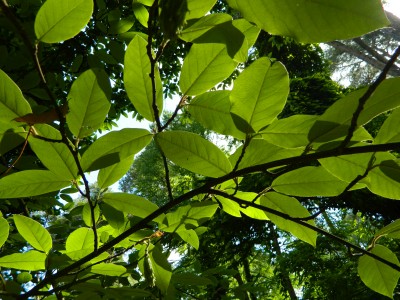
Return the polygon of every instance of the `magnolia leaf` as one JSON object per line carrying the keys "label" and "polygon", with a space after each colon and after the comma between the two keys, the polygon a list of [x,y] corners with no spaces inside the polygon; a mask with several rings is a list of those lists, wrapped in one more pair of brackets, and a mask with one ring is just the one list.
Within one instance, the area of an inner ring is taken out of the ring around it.
{"label": "magnolia leaf", "polygon": [[400,219],[397,219],[397,220],[382,228],[376,233],[375,232],[375,237],[383,236],[385,235],[391,238],[400,238]]}
{"label": "magnolia leaf", "polygon": [[282,110],[286,102],[289,91],[289,79],[288,74],[284,66],[279,61],[272,64],[269,59],[264,57],[259,59],[254,62],[241,73],[235,81],[230,97],[231,103],[231,113],[239,117],[245,121],[251,126],[253,130],[257,132],[264,128],[272,122]]}
{"label": "magnolia leaf", "polygon": [[26,171],[20,171],[4,177],[0,179],[0,198],[14,198],[29,197],[43,194],[55,191],[67,186],[70,185],[70,181],[60,177],[50,171],[42,170],[28,170]]}
{"label": "magnolia leaf", "polygon": [[218,201],[218,203],[222,205],[222,208],[224,212],[231,215],[235,217],[242,217],[241,212],[242,209],[240,205],[237,203],[233,201],[228,199],[221,196],[215,196],[215,197]]}
{"label": "magnolia leaf", "polygon": [[213,7],[217,0],[204,0],[200,1],[196,0],[187,0],[187,8],[188,10],[185,17],[186,20],[200,18],[210,11],[212,7]]}
{"label": "magnolia leaf", "polygon": [[245,138],[245,134],[237,129],[230,114],[230,98],[229,100],[230,91],[226,90],[222,90],[218,91],[213,91],[207,92],[196,97],[190,102],[189,109],[190,115],[207,128],[215,131],[221,134],[229,135],[242,140]]}
{"label": "magnolia leaf", "polygon": [[[74,158],[67,146],[62,143],[52,143],[33,137],[28,138],[29,144],[42,163],[51,171],[56,174],[61,178],[65,178],[67,180],[72,180],[77,178],[78,174],[78,169]],[[61,140],[61,134],[58,130],[47,124],[39,124],[35,125],[35,129],[38,134],[43,137],[55,140]]]}
{"label": "magnolia leaf", "polygon": [[47,253],[51,250],[52,246],[52,239],[50,233],[38,222],[30,218],[20,215],[13,215],[14,222],[18,231],[21,235],[31,246],[40,251]]}
{"label": "magnolia leaf", "polygon": [[232,171],[232,167],[228,159],[222,151],[215,145],[198,135],[193,133],[182,131],[175,131],[171,132],[163,132],[159,133],[154,137],[158,145],[167,158],[178,165],[193,172],[206,176],[213,177],[219,177],[227,174]]}
{"label": "magnolia leaf", "polygon": [[374,140],[375,145],[376,144],[380,144],[398,142],[400,141],[400,109],[395,109],[385,121],[379,130]]}
{"label": "magnolia leaf", "polygon": [[132,4],[132,8],[135,16],[139,23],[146,28],[148,27],[147,21],[148,23],[149,14],[147,10],[144,6],[143,4],[139,3],[134,1]]}
{"label": "magnolia leaf", "polygon": [[181,91],[184,95],[197,95],[207,91],[223,80],[230,76],[236,67],[238,63],[232,60],[227,51],[226,45],[216,44],[193,44],[183,63],[179,84]]}
{"label": "magnolia leaf", "polygon": [[[367,255],[364,255],[360,257],[358,264],[358,273],[361,279],[367,287],[377,292],[390,298],[393,298],[393,293],[396,286],[400,277],[400,272],[395,270],[389,266]],[[381,245],[376,245],[370,252],[379,256],[384,259],[399,266],[400,264],[395,254],[387,248]]]}
{"label": "magnolia leaf", "polygon": [[[125,56],[124,81],[126,91],[130,100],[135,107],[136,111],[146,119],[150,121],[155,121],[153,106],[153,92],[152,81],[149,75],[151,72],[151,66],[146,47],[147,43],[144,39],[137,35],[136,35],[129,44],[127,48]],[[157,104],[159,114],[161,114],[163,107],[162,85],[158,69],[156,66],[155,70],[156,100],[156,106]]]}
{"label": "magnolia leaf", "polygon": [[[20,128],[7,128],[1,129],[0,127],[0,156],[3,155],[9,151],[13,149],[24,142],[27,135],[27,133],[23,128],[19,127]],[[2,125],[0,120],[0,126]],[[0,105],[1,107],[1,102]]]}
{"label": "magnolia leaf", "polygon": [[244,35],[244,40],[240,49],[238,50],[233,59],[238,62],[242,62],[243,63],[247,61],[248,57],[249,50],[254,44],[259,36],[260,30],[259,28],[250,23],[246,20],[242,18],[243,19],[236,19],[232,21],[233,26],[240,30]]}
{"label": "magnolia leaf", "polygon": [[102,275],[113,276],[118,276],[118,277],[122,275],[127,271],[125,267],[121,265],[117,265],[112,263],[101,263],[99,264],[94,265],[90,268],[90,272],[93,273]]}
{"label": "magnolia leaf", "polygon": [[[82,214],[82,218],[87,227],[91,227],[93,226],[91,210],[89,203],[86,203],[83,207]],[[100,210],[98,205],[97,204],[94,208],[94,216],[95,222],[97,222],[100,216]]]}
{"label": "magnolia leaf", "polygon": [[[141,218],[145,218],[158,209],[157,205],[142,197],[133,194],[123,193],[105,193],[102,198],[103,202],[113,207],[118,210],[123,212],[128,213]],[[153,220],[160,223],[164,220],[164,215],[162,214]]]}
{"label": "magnolia leaf", "polygon": [[154,247],[151,249],[149,249],[150,258],[155,278],[155,284],[161,291],[164,295],[167,292],[170,282],[172,275],[171,265],[169,263],[166,256],[164,255],[158,247]]}
{"label": "magnolia leaf", "polygon": [[198,250],[199,246],[199,238],[195,231],[192,229],[188,229],[190,230],[179,230],[176,232],[182,239],[184,241],[191,245],[191,246],[197,250]]}
{"label": "magnolia leaf", "polygon": [[66,241],[66,254],[70,257],[75,260],[79,259],[94,251],[94,231],[90,228],[78,228],[69,235]]}
{"label": "magnolia leaf", "polygon": [[81,74],[73,83],[68,96],[68,102],[69,112],[66,117],[67,119],[68,127],[75,136],[80,139],[89,135],[101,127],[111,106],[110,100],[111,94],[111,86],[107,75],[104,70],[98,69],[90,69]]}
{"label": "magnolia leaf", "polygon": [[12,80],[7,74],[0,70],[0,128],[5,129],[11,128],[17,125],[16,121],[13,125],[13,120],[18,117],[23,116],[32,112],[31,108],[28,102],[24,98],[20,89]]}
{"label": "magnolia leaf", "polygon": [[144,148],[151,140],[152,136],[150,132],[144,129],[125,128],[119,131],[112,131],[96,140],[84,153],[81,160],[83,170],[87,172],[107,167],[116,163],[135,154]]}
{"label": "magnolia leaf", "polygon": [[116,229],[120,229],[121,228],[125,225],[126,221],[125,215],[122,211],[118,210],[112,206],[104,202],[99,204],[101,208],[101,210],[109,225]]}
{"label": "magnolia leaf", "polygon": [[290,0],[269,1],[261,0],[254,0],[250,1],[242,0],[228,0],[229,5],[233,8],[239,10],[246,19],[273,35],[282,35],[295,38],[298,42],[310,43],[349,39],[359,36],[388,25],[389,23],[385,15],[379,0],[373,0],[366,2],[362,0],[354,0],[350,2],[343,0],[332,0],[316,1],[300,0],[294,3]]}
{"label": "magnolia leaf", "polygon": [[128,172],[133,161],[133,155],[132,155],[120,161],[120,162],[105,168],[100,169],[100,170],[97,177],[97,183],[100,189],[103,189],[110,186],[116,182],[121,178]]}
{"label": "magnolia leaf", "polygon": [[[206,16],[202,16],[201,18],[197,20],[189,26],[185,27],[179,34],[179,37],[183,40],[187,42],[192,42],[196,39],[200,37],[212,29],[217,25],[232,21],[232,17],[228,14],[222,13],[218,13],[216,14],[210,14]],[[221,41],[216,43],[222,43]]]}
{"label": "magnolia leaf", "polygon": [[213,284],[213,281],[212,281],[208,278],[202,276],[198,276],[191,273],[174,273],[172,276],[172,282],[185,285],[201,286],[205,285],[209,285]]}
{"label": "magnolia leaf", "polygon": [[342,193],[346,187],[347,183],[337,178],[321,167],[306,166],[284,174],[278,177],[272,182],[271,187],[276,191],[283,194],[304,197],[329,196],[336,196]]}
{"label": "magnolia leaf", "polygon": [[41,270],[45,270],[45,263],[47,255],[45,253],[33,250],[27,252],[21,253],[16,253],[0,257],[0,266],[6,268],[10,268],[19,270],[36,271]]}
{"label": "magnolia leaf", "polygon": [[[261,205],[289,215],[290,217],[299,218],[303,218],[311,216],[307,209],[303,207],[297,199],[276,193],[271,192],[264,194],[261,198]],[[266,212],[266,214],[272,222],[280,228],[280,229],[288,231],[295,236],[301,240],[310,244],[315,247],[316,246],[317,232],[292,221],[286,219],[273,214],[274,213]],[[307,223],[311,225],[315,226],[314,220],[308,220]]]}
{"label": "magnolia leaf", "polygon": [[60,2],[59,0],[47,0],[41,7],[37,13],[34,25],[36,36],[40,41],[47,43],[57,43],[72,38],[76,35],[86,26],[90,19],[93,12],[93,7],[94,5],[93,0],[64,0]]}
{"label": "magnolia leaf", "polygon": [[5,218],[1,217],[0,218],[0,248],[2,247],[7,240],[9,235],[9,231],[10,227],[8,222]]}

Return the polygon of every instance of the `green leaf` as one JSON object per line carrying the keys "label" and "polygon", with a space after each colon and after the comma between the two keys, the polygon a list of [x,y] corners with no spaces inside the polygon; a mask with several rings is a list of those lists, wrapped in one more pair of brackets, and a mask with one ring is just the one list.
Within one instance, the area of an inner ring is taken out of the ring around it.
{"label": "green leaf", "polygon": [[[395,270],[383,263],[373,258],[366,255],[360,257],[358,264],[358,273],[361,279],[367,287],[379,293],[388,297],[393,298],[393,293],[398,281],[400,277],[400,272]],[[395,254],[387,248],[381,245],[376,245],[370,252],[388,261],[400,266],[399,262]]]}
{"label": "green leaf", "polygon": [[257,132],[271,123],[283,109],[289,92],[289,79],[288,74],[284,66],[278,62],[271,64],[270,60],[264,57],[259,59],[254,62],[241,73],[235,81],[230,97],[231,103],[231,113],[239,117],[244,120]]}
{"label": "green leaf", "polygon": [[373,193],[380,196],[391,199],[395,199],[400,200],[400,168],[399,164],[396,159],[392,154],[383,152],[381,153],[376,153],[374,166],[369,172],[367,177],[365,181],[369,190]]}
{"label": "green leaf", "polygon": [[92,144],[85,152],[82,157],[81,162],[83,170],[87,172],[107,167],[116,163],[135,154],[144,148],[151,140],[152,136],[150,132],[144,129],[125,128],[119,131],[113,131],[101,137]]}
{"label": "green leaf", "polygon": [[73,83],[68,96],[68,102],[69,112],[66,117],[67,119],[68,127],[75,136],[80,139],[89,135],[101,127],[111,106],[110,100],[111,94],[111,86],[107,74],[101,69],[90,69],[81,74]]}
{"label": "green leaf", "polygon": [[200,123],[207,128],[222,134],[232,136],[239,139],[245,139],[245,134],[237,129],[230,114],[230,101],[229,99],[230,91],[224,90],[219,91],[213,91],[207,92],[196,97],[190,102],[189,109],[189,113]]}
{"label": "green leaf", "polygon": [[97,183],[100,189],[103,189],[110,186],[116,182],[121,178],[128,172],[133,161],[133,156],[130,156],[126,158],[120,161],[120,162],[108,167],[100,169],[100,170],[97,177]]}
{"label": "green leaf", "polygon": [[[240,206],[241,212],[247,216],[254,219],[261,220],[267,220],[269,219],[264,211],[250,206],[244,207]],[[244,192],[238,191],[235,195],[236,197],[246,201],[261,205],[260,199],[256,193],[248,192]]]}
{"label": "green leaf", "polygon": [[[61,178],[65,178],[67,180],[72,180],[77,178],[78,174],[78,169],[74,158],[66,145],[62,143],[52,143],[36,138],[33,136],[29,138],[29,145],[44,165],[51,171]],[[35,129],[38,134],[43,137],[56,140],[61,140],[61,134],[58,130],[47,124],[36,124]]]}
{"label": "green leaf", "polygon": [[[352,117],[358,105],[359,99],[364,95],[368,88],[364,88],[351,93],[337,101],[332,105],[319,117],[310,131],[308,139],[312,142],[324,142],[336,139],[347,135]],[[400,78],[392,78],[383,81],[367,101],[357,121],[357,126],[360,126],[368,122],[378,115],[382,113],[400,106]]]}
{"label": "green leaf", "polygon": [[197,250],[198,250],[199,246],[199,238],[195,231],[193,229],[189,229],[187,230],[179,230],[176,232],[182,239],[182,240],[191,245],[191,246]]}
{"label": "green leaf", "polygon": [[216,0],[204,0],[200,1],[196,0],[187,0],[187,6],[188,10],[185,17],[186,20],[200,18],[206,14],[208,12],[209,12],[216,2]]}
{"label": "green leaf", "polygon": [[20,89],[12,80],[7,74],[0,70],[0,127],[5,129],[13,127],[17,127],[18,123],[12,120],[18,117],[23,116],[32,112],[31,108],[28,102],[24,98]]}
{"label": "green leaf", "polygon": [[86,26],[90,19],[93,12],[93,7],[94,5],[93,0],[64,0],[61,2],[58,0],[47,0],[41,7],[37,13],[34,25],[36,36],[40,41],[47,43],[57,43],[72,38],[76,35]]}
{"label": "green leaf", "polygon": [[199,19],[192,23],[179,33],[179,37],[183,40],[187,42],[193,42],[193,40],[197,39],[216,26],[227,22],[232,21],[232,17],[228,14],[221,13],[211,14],[203,17],[202,15]]}
{"label": "green leaf", "polygon": [[20,215],[13,214],[14,222],[18,231],[21,235],[31,246],[40,251],[47,253],[51,250],[52,246],[52,239],[50,233],[38,222],[30,218]]}
{"label": "green leaf", "polygon": [[233,61],[229,55],[225,46],[220,44],[193,44],[183,63],[179,84],[181,91],[184,95],[197,95],[207,91],[226,78],[233,72],[237,65],[237,62]]}
{"label": "green leaf", "polygon": [[383,236],[385,235],[391,238],[400,238],[400,219],[397,219],[397,220],[382,228],[374,235],[376,237]]}
{"label": "green leaf", "polygon": [[232,171],[232,167],[228,159],[222,151],[216,146],[207,140],[196,134],[182,131],[175,131],[171,132],[163,132],[159,133],[154,137],[158,145],[167,158],[178,165],[193,172],[206,176],[213,177],[219,177],[227,174]]}
{"label": "green leaf", "polygon": [[360,0],[347,1],[343,0],[314,1],[300,0],[295,3],[289,0],[272,1],[254,0],[250,2],[245,0],[228,0],[229,5],[235,9],[239,10],[246,19],[273,35],[281,35],[293,37],[298,41],[305,43],[324,42],[339,39],[349,39],[359,36],[388,25],[389,23],[383,11],[380,1],[376,0],[372,0],[367,2]]}
{"label": "green leaf", "polygon": [[[273,145],[262,139],[257,139],[253,138],[250,142],[247,147],[240,163],[238,169],[242,169],[248,167],[266,163],[290,157],[300,156],[304,150],[299,148],[300,149],[286,149]],[[230,158],[232,165],[235,165],[240,156],[242,152],[243,146],[240,146]]]}
{"label": "green leaf", "polygon": [[237,19],[233,20],[232,24],[244,34],[244,40],[240,49],[239,49],[234,57],[234,60],[238,62],[246,62],[248,58],[248,54],[249,50],[254,44],[259,36],[260,30],[259,28],[253,25],[244,19]]}
{"label": "green leaf", "polygon": [[118,276],[118,277],[122,275],[127,271],[125,267],[121,265],[117,265],[112,263],[100,263],[95,265],[90,268],[90,272],[93,273],[102,275],[113,276]]}
{"label": "green leaf", "polygon": [[235,217],[242,217],[241,212],[242,209],[240,205],[237,203],[233,201],[223,197],[219,196],[215,196],[215,197],[222,206],[223,211],[226,213],[231,215]]}
{"label": "green leaf", "polygon": [[148,25],[147,23],[149,18],[149,14],[146,8],[142,4],[137,2],[133,2],[132,4],[132,8],[135,16],[139,23],[146,28],[148,27]]}
{"label": "green leaf", "polygon": [[156,286],[160,289],[163,294],[166,294],[167,291],[169,286],[172,275],[171,266],[168,261],[167,258],[161,251],[158,247],[153,247],[149,252],[156,281]]}
{"label": "green leaf", "polygon": [[22,284],[25,283],[26,283],[32,280],[32,278],[33,278],[31,274],[27,272],[22,272],[17,275],[17,282]]}
{"label": "green leaf", "polygon": [[72,258],[76,260],[81,258],[94,251],[94,231],[90,228],[78,228],[69,235],[66,241],[66,254]]}
{"label": "green leaf", "polygon": [[[278,211],[286,214],[291,217],[298,218],[303,218],[311,216],[307,209],[303,207],[297,199],[276,193],[272,192],[264,194],[261,198],[261,205]],[[266,212],[266,214],[272,222],[280,228],[280,229],[288,231],[295,236],[301,240],[310,244],[315,247],[316,245],[317,234],[315,230],[310,229],[292,221],[277,216],[272,213]],[[315,226],[314,220],[309,220],[307,221],[303,221],[309,224]]]}
{"label": "green leaf", "polygon": [[67,186],[70,185],[70,181],[61,178],[55,174],[50,171],[42,170],[29,170],[25,171],[20,171],[4,177],[0,179],[0,198],[12,198],[29,197],[43,194],[55,191]]}
{"label": "green leaf", "polygon": [[[153,101],[152,82],[149,75],[151,72],[151,66],[146,47],[147,43],[144,39],[137,35],[136,35],[129,44],[125,55],[124,82],[126,91],[130,100],[139,114],[149,121],[155,121],[153,106]],[[160,115],[163,108],[162,84],[157,66],[155,69],[156,103]]]}
{"label": "green leaf", "polygon": [[317,167],[307,166],[284,174],[275,179],[272,183],[271,187],[276,191],[284,194],[303,197],[324,196],[336,196],[342,193],[348,184],[332,175],[322,167]]}
{"label": "green leaf", "polygon": [[379,130],[379,131],[376,136],[374,142],[376,144],[380,144],[398,142],[400,141],[400,109],[395,109],[385,121]]}
{"label": "green leaf", "polygon": [[260,132],[263,138],[270,143],[284,148],[293,148],[305,146],[309,143],[308,139],[308,135],[309,131],[315,122],[318,116],[308,115],[295,115],[290,117],[282,119],[276,120],[271,124],[264,130]]}
{"label": "green leaf", "polygon": [[27,252],[21,253],[16,253],[0,257],[0,266],[6,268],[11,268],[19,270],[36,271],[45,269],[45,263],[47,255],[44,253],[33,250]]}
{"label": "green leaf", "polygon": [[[146,217],[158,209],[157,205],[144,198],[133,194],[123,193],[107,193],[103,195],[103,201],[109,205],[120,211],[128,213],[141,218],[145,218]],[[162,222],[165,216],[162,214],[153,220],[157,222]]]}
{"label": "green leaf", "polygon": [[[21,128],[10,128],[0,129],[0,155],[2,155],[13,149],[24,142],[27,135],[27,133],[24,129],[20,127]],[[0,126],[2,125],[0,120]]]}
{"label": "green leaf", "polygon": [[10,227],[8,222],[5,218],[1,217],[0,218],[0,248],[2,247],[7,240],[9,235],[9,231]]}
{"label": "green leaf", "polygon": [[210,285],[214,283],[209,279],[205,277],[195,275],[191,273],[174,273],[172,276],[172,282],[175,283],[186,285],[190,285],[199,286]]}
{"label": "green leaf", "polygon": [[116,229],[120,229],[121,228],[125,225],[126,219],[124,213],[107,204],[103,202],[99,204],[101,208],[101,210],[110,226],[111,226]]}
{"label": "green leaf", "polygon": [[[82,218],[84,222],[88,227],[92,227],[93,226],[91,214],[91,210],[88,202],[83,207],[82,214]],[[100,210],[98,205],[96,205],[94,209],[94,214],[95,222],[97,222],[100,216]]]}

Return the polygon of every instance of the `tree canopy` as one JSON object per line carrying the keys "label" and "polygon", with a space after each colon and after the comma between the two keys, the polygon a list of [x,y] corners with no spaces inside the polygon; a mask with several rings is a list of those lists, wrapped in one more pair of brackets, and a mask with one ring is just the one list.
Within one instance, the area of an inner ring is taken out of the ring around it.
{"label": "tree canopy", "polygon": [[[399,235],[400,166],[398,162],[400,87],[396,63],[400,49],[394,47],[381,63],[378,76],[361,89],[345,89],[330,79],[329,63],[318,44],[352,39],[360,45],[367,34],[396,23],[386,15],[379,0],[328,1],[246,0],[209,1],[125,0],[0,0],[0,17],[0,295],[2,299],[285,299],[330,299],[349,296],[353,299],[392,298],[397,293],[400,274]],[[128,112],[152,123],[151,129],[135,128],[115,129],[116,121]],[[170,113],[164,109],[169,98],[179,99],[176,108]],[[89,183],[88,173],[98,171],[96,186]],[[180,262],[172,263],[169,259],[171,252],[179,252]],[[118,193],[109,188],[125,175]],[[97,138],[98,129],[107,133]]]}

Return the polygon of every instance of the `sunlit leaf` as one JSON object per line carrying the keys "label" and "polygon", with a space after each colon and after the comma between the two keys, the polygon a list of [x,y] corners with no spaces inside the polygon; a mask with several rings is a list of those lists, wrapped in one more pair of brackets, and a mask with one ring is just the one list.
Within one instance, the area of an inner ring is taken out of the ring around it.
{"label": "sunlit leaf", "polygon": [[272,1],[256,0],[249,1],[243,0],[227,0],[230,6],[240,11],[243,16],[250,21],[255,23],[261,28],[273,35],[281,35],[293,37],[300,42],[308,43],[317,42],[324,42],[339,39],[349,39],[359,36],[388,25],[389,23],[383,11],[380,1],[374,0],[366,2],[362,0],[347,1],[343,0],[310,1],[304,0],[299,0],[294,3],[289,0]]}
{"label": "sunlit leaf", "polygon": [[181,131],[174,131],[172,132],[164,132],[157,134],[155,138],[157,143],[167,158],[178,165],[191,171],[206,176],[213,177],[217,177],[225,175],[231,171],[232,167],[228,159],[222,151],[216,146],[210,142],[198,135],[193,133]]}
{"label": "sunlit leaf", "polygon": [[166,256],[164,255],[158,247],[154,247],[151,249],[149,249],[150,257],[156,281],[155,280],[156,285],[164,294],[167,292],[170,282],[172,275],[171,265],[169,263]]}
{"label": "sunlit leaf", "polygon": [[60,2],[59,0],[47,0],[40,8],[36,16],[34,27],[36,36],[40,41],[48,43],[57,43],[71,38],[78,34],[88,23],[92,14],[94,5],[93,0],[64,0]]}
{"label": "sunlit leaf", "polygon": [[47,253],[51,250],[52,246],[52,239],[50,233],[38,222],[30,218],[20,215],[13,215],[14,222],[18,231],[21,235],[31,246],[40,251]]}
{"label": "sunlit leaf", "polygon": [[132,8],[135,16],[141,25],[147,28],[148,25],[147,24],[149,16],[149,14],[146,8],[140,3],[134,1],[132,4]]}
{"label": "sunlit leaf", "polygon": [[10,227],[7,220],[5,218],[1,217],[0,218],[0,248],[2,247],[7,240],[9,235],[9,231]]}
{"label": "sunlit leaf", "polygon": [[26,171],[20,171],[4,177],[0,179],[0,198],[14,198],[27,197],[39,195],[58,190],[69,185],[70,185],[70,181],[64,179],[59,177],[55,174],[50,171],[42,170],[28,170]]}
{"label": "sunlit leaf", "polygon": [[10,268],[19,270],[36,271],[45,269],[46,254],[42,252],[32,250],[27,252],[21,253],[16,253],[0,257],[0,266],[6,268]]}
{"label": "sunlit leaf", "polygon": [[94,231],[90,228],[78,228],[69,235],[66,241],[66,254],[72,258],[76,260],[85,256],[94,250]]}
{"label": "sunlit leaf", "polygon": [[236,80],[230,96],[231,104],[231,113],[247,122],[256,133],[271,123],[283,109],[289,92],[289,79],[288,74],[284,66],[278,62],[273,63],[267,58],[260,58],[254,62],[241,73]]}
{"label": "sunlit leaf", "polygon": [[204,0],[200,1],[196,0],[187,0],[187,6],[188,10],[185,17],[186,20],[199,18],[203,16],[213,7],[216,2],[216,0]]}
{"label": "sunlit leaf", "polygon": [[387,143],[398,142],[400,141],[400,109],[395,109],[385,121],[379,130],[379,131],[376,136],[375,139],[374,143],[379,144]]}
{"label": "sunlit leaf", "polygon": [[391,238],[400,238],[400,219],[397,219],[397,220],[382,228],[376,233],[375,232],[375,237],[381,236],[385,235]]}
{"label": "sunlit leaf", "polygon": [[[82,214],[82,218],[85,224],[89,227],[93,226],[91,210],[90,206],[87,202],[83,207]],[[96,205],[94,209],[94,216],[95,222],[97,222],[100,216],[100,210],[98,205]]]}
{"label": "sunlit leaf", "polygon": [[111,263],[100,263],[95,265],[90,268],[90,272],[97,274],[111,276],[118,276],[118,277],[125,273],[126,273],[126,269],[124,266]]}
{"label": "sunlit leaf", "polygon": [[69,111],[66,117],[67,117],[68,126],[72,133],[78,138],[82,138],[89,135],[101,127],[111,106],[110,100],[111,94],[111,88],[107,74],[102,69],[90,69],[81,74],[73,83],[68,96],[68,103]]}
{"label": "sunlit leaf", "polygon": [[189,229],[187,230],[179,230],[176,232],[182,239],[184,241],[189,244],[194,248],[197,250],[198,250],[199,246],[199,238],[196,233],[193,229]]}
{"label": "sunlit leaf", "polygon": [[[373,258],[366,255],[360,257],[358,264],[358,273],[361,279],[367,287],[377,292],[390,298],[393,298],[393,293],[396,286],[400,277],[400,272],[393,269],[389,266]],[[387,248],[381,245],[376,245],[370,252],[379,256],[384,259],[399,266],[400,264],[395,254]]]}
{"label": "sunlit leaf", "polygon": [[100,169],[97,179],[97,183],[99,187],[99,188],[103,189],[113,184],[123,177],[128,171],[133,161],[133,156],[130,156],[126,158],[115,164],[105,168]]}

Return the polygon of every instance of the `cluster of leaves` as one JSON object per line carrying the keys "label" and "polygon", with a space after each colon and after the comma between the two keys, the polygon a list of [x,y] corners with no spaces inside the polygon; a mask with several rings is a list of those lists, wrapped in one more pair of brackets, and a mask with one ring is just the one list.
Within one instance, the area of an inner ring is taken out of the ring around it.
{"label": "cluster of leaves", "polygon": [[[0,220],[0,244],[5,251],[0,260],[2,271],[2,298],[27,299],[34,296],[86,299],[92,297],[105,299],[146,298],[174,299],[183,286],[214,286],[221,271],[195,269],[190,274],[173,270],[160,241],[167,237],[184,241],[190,248],[199,249],[201,236],[206,234],[205,222],[223,212],[236,218],[250,217],[260,223],[269,221],[311,246],[316,246],[318,233],[361,253],[358,263],[358,275],[368,287],[391,298],[400,276],[400,263],[392,251],[378,242],[383,236],[397,240],[400,224],[397,220],[376,232],[370,246],[363,248],[318,227],[315,218],[297,198],[336,198],[352,190],[367,189],[373,194],[390,199],[400,200],[400,166],[393,152],[399,148],[399,78],[384,79],[400,52],[400,48],[396,50],[378,78],[371,86],[350,93],[335,102],[323,113],[312,108],[308,113],[290,115],[283,111],[289,96],[289,74],[281,62],[266,56],[248,59],[261,31],[275,35],[288,36],[303,43],[320,42],[356,37],[388,24],[379,0],[331,4],[299,1],[295,5],[289,1],[229,0],[227,4],[243,18],[235,18],[226,13],[209,13],[216,1],[181,0],[176,2],[144,0],[131,2],[132,13],[127,16],[108,10],[106,1],[97,1],[95,14],[93,0],[46,0],[35,14],[34,25],[23,26],[12,7],[2,0],[0,6],[4,18],[19,36],[31,58],[32,73],[40,88],[34,93],[26,93],[10,76],[15,73],[0,70],[0,133],[3,159],[0,197],[4,212]],[[163,178],[169,201],[161,206],[137,194],[108,192],[108,188],[127,172],[135,155],[153,141],[163,161]],[[61,72],[53,77],[62,84],[50,84],[42,68],[40,48],[45,44],[69,45],[94,18],[101,19],[101,11],[107,14],[107,26],[98,25],[94,41],[89,41],[87,46],[103,55],[102,61],[82,64],[84,58],[77,55],[72,62],[77,78]],[[152,132],[144,129],[130,128],[109,132],[89,145],[82,142],[101,128],[106,119],[116,115],[112,102],[120,98],[122,87],[139,115],[154,124]],[[243,143],[228,157],[224,151],[198,133],[178,130],[171,125],[182,107],[198,122],[208,130],[235,138]],[[171,72],[179,72],[179,83],[164,89],[163,67],[169,61],[162,56],[174,46],[183,57],[182,67]],[[176,190],[168,170],[175,165],[196,174],[200,180],[190,189]],[[243,176],[254,173],[273,173],[273,179],[265,184],[260,192],[246,191],[241,184]],[[164,98],[178,89],[181,99],[174,113],[165,120],[162,116]],[[372,138],[363,126],[380,114],[394,110]],[[77,190],[85,199],[85,204],[68,212],[71,200],[69,194]],[[98,188],[94,190],[88,185],[87,172],[97,171]],[[230,76],[233,81],[232,90],[214,90]],[[49,110],[41,113],[34,109],[43,95]],[[108,39],[108,35],[124,35],[128,45]],[[35,203],[46,201],[44,214],[34,213]],[[34,164],[18,164],[26,154],[34,157]],[[140,32],[131,30],[136,21],[145,29]],[[22,214],[12,212],[9,207],[24,207]],[[109,78],[110,66],[116,69],[117,78]],[[66,214],[50,214],[49,209],[59,209]],[[309,81],[324,82],[316,76]],[[246,299],[246,290],[237,294]],[[278,239],[270,226],[270,234]],[[285,43],[275,38],[284,47]]]}

